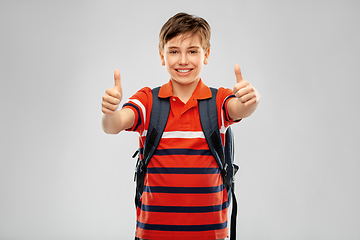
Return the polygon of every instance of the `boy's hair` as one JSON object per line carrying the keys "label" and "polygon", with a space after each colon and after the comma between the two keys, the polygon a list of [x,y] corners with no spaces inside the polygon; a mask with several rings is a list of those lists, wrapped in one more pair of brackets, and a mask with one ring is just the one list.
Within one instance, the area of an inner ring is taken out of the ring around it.
{"label": "boy's hair", "polygon": [[159,36],[159,50],[162,52],[166,43],[174,37],[186,33],[190,33],[192,36],[198,33],[201,39],[203,49],[206,51],[210,48],[210,42],[211,30],[209,25],[205,19],[192,15],[185,13],[178,13],[172,17],[165,23],[161,29]]}

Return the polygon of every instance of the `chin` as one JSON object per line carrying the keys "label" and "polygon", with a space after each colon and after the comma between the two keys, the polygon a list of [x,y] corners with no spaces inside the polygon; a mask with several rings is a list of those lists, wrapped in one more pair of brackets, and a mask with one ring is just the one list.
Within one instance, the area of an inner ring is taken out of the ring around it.
{"label": "chin", "polygon": [[200,79],[201,78],[196,78],[192,80],[190,79],[185,79],[173,78],[172,76],[171,80],[174,81],[179,84],[183,85],[187,85],[195,83],[198,83]]}

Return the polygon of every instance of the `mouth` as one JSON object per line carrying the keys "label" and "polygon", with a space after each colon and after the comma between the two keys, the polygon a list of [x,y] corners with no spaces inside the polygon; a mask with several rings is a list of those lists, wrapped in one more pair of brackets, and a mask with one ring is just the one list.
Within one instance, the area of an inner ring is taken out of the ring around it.
{"label": "mouth", "polygon": [[194,69],[175,69],[177,72],[182,73],[187,73],[193,70]]}

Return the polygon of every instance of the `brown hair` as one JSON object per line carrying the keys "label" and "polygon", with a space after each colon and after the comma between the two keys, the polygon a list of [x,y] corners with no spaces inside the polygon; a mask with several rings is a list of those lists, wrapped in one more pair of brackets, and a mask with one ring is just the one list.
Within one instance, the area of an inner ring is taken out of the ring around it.
{"label": "brown hair", "polygon": [[161,29],[159,36],[159,50],[162,52],[166,43],[174,37],[186,33],[190,33],[192,36],[199,33],[204,51],[207,51],[210,47],[210,42],[211,30],[209,25],[205,19],[192,15],[185,13],[178,13],[172,17],[165,23]]}

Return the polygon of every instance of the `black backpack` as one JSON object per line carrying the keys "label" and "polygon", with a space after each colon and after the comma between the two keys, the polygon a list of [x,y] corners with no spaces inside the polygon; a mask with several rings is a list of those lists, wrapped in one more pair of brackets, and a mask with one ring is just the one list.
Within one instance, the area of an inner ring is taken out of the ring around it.
{"label": "black backpack", "polygon": [[[218,116],[216,102],[217,89],[211,87],[212,97],[208,99],[199,100],[199,112],[202,129],[211,152],[218,164],[228,195],[229,203],[232,199],[232,207],[230,231],[230,240],[236,240],[236,225],[237,203],[234,191],[234,176],[239,168],[234,162],[234,137],[229,126],[225,134],[225,148],[222,144],[218,122]],[[160,87],[152,89],[153,101],[147,135],[145,141],[143,153],[143,159],[138,158],[134,180],[136,184],[135,207],[137,207],[144,188],[144,180],[147,166],[150,160],[157,148],[165,128],[170,110],[170,98],[159,98],[158,95]],[[133,155],[134,159],[139,154],[139,150]]]}

